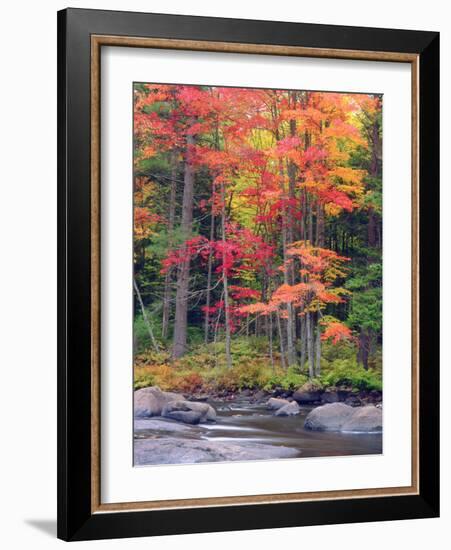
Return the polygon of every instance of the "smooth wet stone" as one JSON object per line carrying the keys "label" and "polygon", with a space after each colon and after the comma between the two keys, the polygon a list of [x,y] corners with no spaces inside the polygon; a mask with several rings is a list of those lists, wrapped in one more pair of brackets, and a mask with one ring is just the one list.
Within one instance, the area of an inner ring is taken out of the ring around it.
{"label": "smooth wet stone", "polygon": [[198,424],[202,422],[216,422],[216,411],[208,403],[193,402],[182,400],[178,400],[176,401],[172,401],[166,404],[162,409],[161,416],[190,424]]}
{"label": "smooth wet stone", "polygon": [[296,401],[293,401],[280,408],[275,412],[275,416],[294,416],[299,414],[301,409],[300,408]]}
{"label": "smooth wet stone", "polygon": [[342,426],[341,431],[346,432],[362,432],[366,433],[371,432],[378,432],[382,431],[382,410],[372,405],[357,408]]}
{"label": "smooth wet stone", "polygon": [[271,410],[277,410],[289,404],[289,401],[285,399],[271,397],[268,401],[267,404],[267,408]]}
{"label": "smooth wet stone", "polygon": [[134,392],[134,417],[147,417],[160,416],[165,405],[170,402],[184,399],[183,395],[171,392],[165,392],[156,386],[143,388]]}
{"label": "smooth wet stone", "polygon": [[164,419],[158,418],[138,418],[134,420],[134,427],[135,431],[148,430],[167,432],[171,433],[176,432],[192,432],[197,429],[191,426],[177,422],[174,420]]}
{"label": "smooth wet stone", "polygon": [[318,431],[340,431],[345,421],[353,414],[354,410],[352,407],[343,403],[331,403],[313,409],[307,416],[305,420],[304,426],[306,429]]}
{"label": "smooth wet stone", "polygon": [[334,403],[321,406],[314,409],[307,415],[304,425],[306,429],[318,431],[334,431],[364,433],[377,433],[382,431],[382,410],[372,405],[355,407],[342,403]]}
{"label": "smooth wet stone", "polygon": [[162,439],[149,439],[135,440],[134,455],[134,465],[167,464],[178,464],[211,462],[234,461],[285,458],[294,458],[300,456],[300,452],[296,449],[287,447],[253,443],[246,443],[214,441],[193,440],[177,438],[166,438]]}

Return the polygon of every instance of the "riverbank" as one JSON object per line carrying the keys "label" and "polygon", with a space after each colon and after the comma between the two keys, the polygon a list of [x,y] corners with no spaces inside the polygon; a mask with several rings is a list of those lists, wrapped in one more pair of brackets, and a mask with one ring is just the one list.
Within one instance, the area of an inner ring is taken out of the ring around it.
{"label": "riverbank", "polygon": [[258,404],[262,405],[266,404],[269,399],[273,398],[289,400],[293,400],[302,405],[311,406],[318,406],[330,403],[340,402],[355,407],[363,406],[371,404],[376,405],[381,405],[383,400],[383,393],[379,390],[361,390],[347,386],[335,386],[321,387],[308,382],[296,390],[280,388],[276,388],[269,390],[264,390],[256,388],[252,389],[247,388],[242,390],[225,390],[212,391],[207,393],[200,391],[187,396],[187,400],[204,402],[217,401],[223,401],[229,403],[247,401],[251,404]]}
{"label": "riverbank", "polygon": [[230,368],[226,363],[223,342],[199,345],[180,359],[173,361],[168,351],[157,352],[150,350],[135,355],[134,372],[134,390],[155,385],[166,391],[172,391],[194,396],[209,396],[229,399],[243,391],[249,392],[253,395],[263,391],[265,396],[279,396],[290,397],[294,392],[307,385],[314,394],[311,402],[324,400],[331,402],[355,397],[362,402],[377,402],[381,399],[382,385],[382,357],[379,349],[376,355],[377,360],[367,370],[356,362],[356,346],[347,342],[341,342],[333,346],[324,342],[320,370],[312,379],[308,374],[308,365],[297,364],[286,368],[282,367],[279,354],[274,353],[272,357],[268,356],[266,343],[257,337],[252,339],[234,341],[232,348],[233,362]]}

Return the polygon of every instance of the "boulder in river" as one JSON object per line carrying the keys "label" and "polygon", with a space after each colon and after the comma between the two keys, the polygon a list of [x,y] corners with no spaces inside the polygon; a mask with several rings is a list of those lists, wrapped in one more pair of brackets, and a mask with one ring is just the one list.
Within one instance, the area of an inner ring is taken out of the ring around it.
{"label": "boulder in river", "polygon": [[366,405],[368,406],[360,407],[355,410],[351,416],[349,416],[342,426],[341,431],[346,432],[382,432],[382,410],[372,405]]}
{"label": "boulder in river", "polygon": [[163,417],[183,422],[189,424],[198,424],[201,422],[216,422],[216,411],[208,403],[193,402],[182,400],[178,400],[176,401],[172,401],[166,404],[163,408],[161,414]]}
{"label": "boulder in river", "polygon": [[172,401],[184,400],[183,396],[179,394],[171,392],[164,392],[157,386],[153,386],[144,388],[134,391],[134,417],[145,417],[160,416],[165,405]]}
{"label": "boulder in river", "polygon": [[293,400],[293,402],[287,404],[275,411],[275,416],[294,416],[300,413],[300,408],[297,402]]}
{"label": "boulder in river", "polygon": [[170,437],[172,438],[142,439],[135,440],[134,453],[135,465],[152,464],[178,464],[243,460],[250,460],[284,458],[291,458],[298,457],[300,453],[297,449],[276,445],[271,445],[258,443],[197,440]]}
{"label": "boulder in river", "polygon": [[319,431],[340,431],[342,426],[347,419],[353,414],[354,410],[352,407],[343,403],[332,403],[323,405],[314,409],[307,415],[304,426],[307,429]]}
{"label": "boulder in river", "polygon": [[288,400],[284,399],[276,398],[272,397],[268,400],[267,405],[268,409],[275,410],[277,410],[289,404],[290,403]]}
{"label": "boulder in river", "polygon": [[304,427],[311,430],[322,431],[361,432],[364,433],[382,431],[382,411],[378,408],[372,405],[365,406],[356,408],[342,403],[334,403],[321,406],[314,409],[309,413],[305,420]]}
{"label": "boulder in river", "polygon": [[192,433],[196,434],[203,428],[189,425],[165,418],[157,417],[152,418],[135,418],[134,423],[134,427],[135,433],[146,432],[150,431],[153,432],[157,432],[165,434],[184,433]]}

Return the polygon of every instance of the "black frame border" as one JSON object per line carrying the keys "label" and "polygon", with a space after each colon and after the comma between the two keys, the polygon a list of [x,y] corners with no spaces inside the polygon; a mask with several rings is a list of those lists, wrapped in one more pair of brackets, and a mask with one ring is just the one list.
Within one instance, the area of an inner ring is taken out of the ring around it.
{"label": "black frame border", "polygon": [[[339,26],[79,9],[70,8],[58,12],[58,537],[64,540],[84,540],[311,525],[438,517],[439,510],[439,33],[431,32]],[[307,47],[311,48],[409,53],[419,55],[419,352],[420,383],[419,388],[419,495],[343,499],[319,501],[258,504],[162,510],[91,513],[91,223],[91,175],[90,56],[91,38],[93,34]]]}

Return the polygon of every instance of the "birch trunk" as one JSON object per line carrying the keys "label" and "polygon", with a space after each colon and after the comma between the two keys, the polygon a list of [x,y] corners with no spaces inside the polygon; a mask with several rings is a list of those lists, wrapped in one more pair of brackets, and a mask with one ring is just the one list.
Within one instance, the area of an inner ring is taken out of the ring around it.
{"label": "birch trunk", "polygon": [[225,208],[225,187],[223,182],[221,189],[221,200],[222,204],[221,219],[222,239],[223,245],[223,278],[224,300],[225,322],[225,346],[227,367],[232,368],[231,341],[230,318],[228,280],[226,262],[226,236],[225,219],[226,215]]}
{"label": "birch trunk", "polygon": [[154,347],[155,351],[160,352],[159,347],[153,333],[153,330],[142,300],[141,294],[135,279],[133,281],[136,294],[139,302],[143,317],[144,321],[145,322],[152,345]]}

